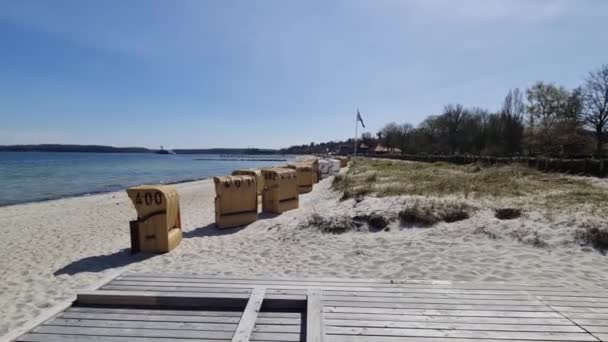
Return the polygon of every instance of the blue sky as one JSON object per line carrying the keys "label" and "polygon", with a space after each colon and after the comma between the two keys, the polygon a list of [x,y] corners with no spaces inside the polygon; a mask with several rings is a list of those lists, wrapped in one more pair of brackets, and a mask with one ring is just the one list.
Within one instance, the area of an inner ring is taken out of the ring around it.
{"label": "blue sky", "polygon": [[370,131],[375,132],[387,121],[418,123],[428,115],[439,113],[444,104],[455,102],[497,110],[509,87],[525,88],[538,79],[573,87],[579,85],[587,72],[608,62],[607,37],[608,1],[602,0],[372,0],[367,1],[223,0],[114,0],[92,1],[0,0],[0,144],[39,143],[66,143],[179,148],[196,147],[283,147],[288,145],[348,138],[353,135],[355,110],[359,107]]}

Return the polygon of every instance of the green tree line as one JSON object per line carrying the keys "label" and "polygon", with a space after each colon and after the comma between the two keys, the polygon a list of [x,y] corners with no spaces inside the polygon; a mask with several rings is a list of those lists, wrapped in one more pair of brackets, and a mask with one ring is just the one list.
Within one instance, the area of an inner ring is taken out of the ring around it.
{"label": "green tree line", "polygon": [[[590,72],[579,87],[571,89],[555,84],[539,81],[524,91],[516,88],[511,90],[506,94],[500,110],[496,112],[477,107],[466,107],[461,104],[447,104],[441,113],[429,116],[416,127],[408,123],[399,124],[394,122],[387,123],[374,136],[369,132],[362,134],[360,141],[370,147],[381,144],[390,151],[411,154],[419,153],[452,155],[457,154],[470,154],[500,156],[530,155],[535,156],[570,157],[595,155],[605,156],[604,147],[607,138],[608,124],[608,64]],[[289,153],[312,153],[337,152],[340,146],[353,144],[352,140],[341,142],[293,146],[283,151]]]}

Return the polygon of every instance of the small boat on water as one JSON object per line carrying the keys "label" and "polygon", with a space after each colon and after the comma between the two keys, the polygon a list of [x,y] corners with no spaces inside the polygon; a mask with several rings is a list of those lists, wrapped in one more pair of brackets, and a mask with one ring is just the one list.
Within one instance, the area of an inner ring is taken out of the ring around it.
{"label": "small boat on water", "polygon": [[157,154],[161,154],[165,155],[172,154],[177,154],[174,151],[170,150],[165,150],[161,144],[160,148],[161,149],[154,152]]}

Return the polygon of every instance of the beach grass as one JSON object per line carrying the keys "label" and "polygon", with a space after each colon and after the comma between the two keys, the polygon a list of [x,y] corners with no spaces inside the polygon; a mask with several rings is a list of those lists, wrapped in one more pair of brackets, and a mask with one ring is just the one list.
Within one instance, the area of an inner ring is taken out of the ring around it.
{"label": "beach grass", "polygon": [[476,209],[466,203],[458,201],[438,200],[422,201],[418,199],[406,204],[398,214],[398,216],[403,226],[431,226],[442,221],[449,223],[468,219]]}
{"label": "beach grass", "polygon": [[354,161],[346,173],[335,178],[332,185],[335,190],[342,192],[342,199],[364,196],[374,196],[378,197],[404,195],[441,197],[446,196],[454,196],[466,199],[496,198],[509,199],[525,199],[553,210],[569,206],[587,206],[594,210],[608,209],[608,191],[594,184],[587,179],[568,176],[555,173],[545,173],[520,165],[491,166],[487,167],[476,165],[456,165],[439,162],[429,163],[363,158]]}

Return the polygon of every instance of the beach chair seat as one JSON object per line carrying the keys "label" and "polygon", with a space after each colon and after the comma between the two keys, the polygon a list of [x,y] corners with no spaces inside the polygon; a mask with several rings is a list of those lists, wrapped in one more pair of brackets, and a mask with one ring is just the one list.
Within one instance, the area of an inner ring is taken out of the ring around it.
{"label": "beach chair seat", "polygon": [[329,165],[330,163],[329,171],[328,175],[337,175],[339,172],[341,167],[341,163],[340,160],[336,159],[329,159]]}
{"label": "beach chair seat", "polygon": [[321,177],[320,175],[319,168],[319,159],[317,158],[313,158],[315,159],[311,159],[305,160],[301,163],[310,165],[313,169],[313,183],[315,183],[315,184],[319,182]]}
{"label": "beach chair seat", "polygon": [[261,196],[264,188],[264,178],[260,169],[241,169],[237,170],[233,170],[232,175],[247,175],[255,177],[256,181],[256,187],[258,196]]}
{"label": "beach chair seat", "polygon": [[314,183],[314,175],[315,173],[312,165],[303,163],[293,163],[288,165],[288,168],[296,170],[296,174],[298,185],[298,190],[299,194],[307,193],[312,191]]}
{"label": "beach chair seat", "polygon": [[249,224],[257,220],[258,206],[257,183],[255,176],[247,175],[235,175],[231,176],[214,177],[216,195],[215,200],[215,216],[217,228],[227,228],[240,226]]}
{"label": "beach chair seat", "polygon": [[322,159],[318,161],[318,173],[320,180],[329,176],[330,172],[331,163],[327,160],[326,159]]}
{"label": "beach chair seat", "polygon": [[273,168],[271,169],[263,169],[262,173],[264,176],[265,186],[262,198],[262,212],[281,213],[290,210],[299,208],[299,196],[297,175],[295,170],[287,168]]}
{"label": "beach chair seat", "polygon": [[179,195],[174,187],[167,185],[142,185],[127,189],[127,194],[133,203],[137,213],[137,220],[130,221],[132,249],[132,252],[166,253],[172,250],[178,246],[182,239],[181,221],[179,201]]}
{"label": "beach chair seat", "polygon": [[347,166],[349,161],[349,158],[345,156],[336,156],[335,159],[339,160],[340,164],[340,166],[338,167],[342,168]]}

